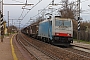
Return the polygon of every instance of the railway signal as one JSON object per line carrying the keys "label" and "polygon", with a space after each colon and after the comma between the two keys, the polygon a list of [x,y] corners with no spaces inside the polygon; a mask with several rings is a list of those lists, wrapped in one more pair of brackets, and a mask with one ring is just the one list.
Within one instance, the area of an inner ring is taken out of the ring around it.
{"label": "railway signal", "polygon": [[0,24],[1,36],[1,42],[3,42],[4,33],[3,22],[3,15],[0,10]]}
{"label": "railway signal", "polygon": [[80,31],[80,17],[78,17],[78,31]]}
{"label": "railway signal", "polygon": [[77,39],[80,40],[80,0],[77,0],[77,13],[78,25],[78,30],[77,35]]}

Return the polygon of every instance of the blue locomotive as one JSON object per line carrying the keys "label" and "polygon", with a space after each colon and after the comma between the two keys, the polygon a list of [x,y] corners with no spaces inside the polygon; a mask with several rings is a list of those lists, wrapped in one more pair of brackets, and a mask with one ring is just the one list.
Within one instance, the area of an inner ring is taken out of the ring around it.
{"label": "blue locomotive", "polygon": [[39,23],[38,36],[38,37],[46,42],[48,42],[52,43],[56,45],[66,45],[72,43],[73,43],[73,24],[71,19],[66,19],[68,18],[64,19],[66,18],[60,18],[60,16],[57,16],[53,17],[50,19],[45,20]]}
{"label": "blue locomotive", "polygon": [[71,19],[66,18],[62,18],[59,16],[54,16],[51,18],[47,18],[47,19],[42,21],[38,23],[34,23],[28,26],[29,27],[25,30],[23,30],[27,32],[24,32],[31,36],[33,36],[33,37],[43,41],[46,42],[57,45],[70,45],[70,43],[73,43],[73,24]]}

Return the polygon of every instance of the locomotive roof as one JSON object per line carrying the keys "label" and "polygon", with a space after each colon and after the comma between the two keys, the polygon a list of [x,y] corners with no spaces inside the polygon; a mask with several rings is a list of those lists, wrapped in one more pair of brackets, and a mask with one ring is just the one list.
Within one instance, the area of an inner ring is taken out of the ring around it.
{"label": "locomotive roof", "polygon": [[73,19],[67,18],[62,18],[56,17],[56,19],[65,20],[71,20]]}

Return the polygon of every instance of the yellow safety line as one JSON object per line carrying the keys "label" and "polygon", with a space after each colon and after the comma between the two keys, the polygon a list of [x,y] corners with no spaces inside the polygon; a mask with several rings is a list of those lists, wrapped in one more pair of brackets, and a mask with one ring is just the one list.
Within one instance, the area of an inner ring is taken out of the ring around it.
{"label": "yellow safety line", "polygon": [[15,53],[14,47],[12,43],[12,41],[14,34],[11,38],[10,42],[11,44],[12,53],[14,60],[18,60],[18,59]]}

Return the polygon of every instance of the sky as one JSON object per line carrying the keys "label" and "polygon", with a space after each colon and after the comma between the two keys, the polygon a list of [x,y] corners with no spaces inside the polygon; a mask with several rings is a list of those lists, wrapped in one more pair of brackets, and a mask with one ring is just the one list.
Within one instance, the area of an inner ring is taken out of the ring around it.
{"label": "sky", "polygon": [[[24,9],[24,12],[22,8],[24,5],[23,6],[17,5],[19,6],[4,5],[4,11],[3,9],[4,13],[3,11],[4,15],[4,18],[7,22],[8,20],[8,10],[9,12],[9,19],[14,19],[19,19],[19,16],[21,20],[23,17],[25,18],[22,20],[21,21],[21,27],[26,26],[24,25],[28,25],[28,22],[29,24],[34,21],[31,21],[29,22],[30,18],[34,19],[32,20],[37,19],[35,18],[39,16],[37,15],[39,11],[40,11],[48,6],[48,4],[49,4],[53,1],[51,0],[27,0],[27,3],[30,4],[35,4],[31,6],[25,6],[25,8],[32,9],[30,11],[26,9]],[[84,10],[81,12],[81,16],[83,19],[83,21],[90,21],[90,7],[87,5],[90,5],[90,0],[81,0],[81,8],[80,9]],[[6,4],[19,4],[26,3],[26,0],[3,0],[3,3]],[[15,26],[19,26],[18,23],[19,23],[18,20],[13,20],[13,22],[15,23],[13,23]],[[61,0],[53,0],[56,2],[54,3],[58,3],[57,4],[61,2]],[[10,20],[10,25],[12,25],[12,21],[12,20]],[[77,1],[75,0],[68,0],[71,1]],[[28,12],[28,13],[26,16],[25,14]],[[37,2],[42,1],[39,3]],[[34,7],[32,6],[37,5]],[[22,12],[22,17],[21,15]]]}

